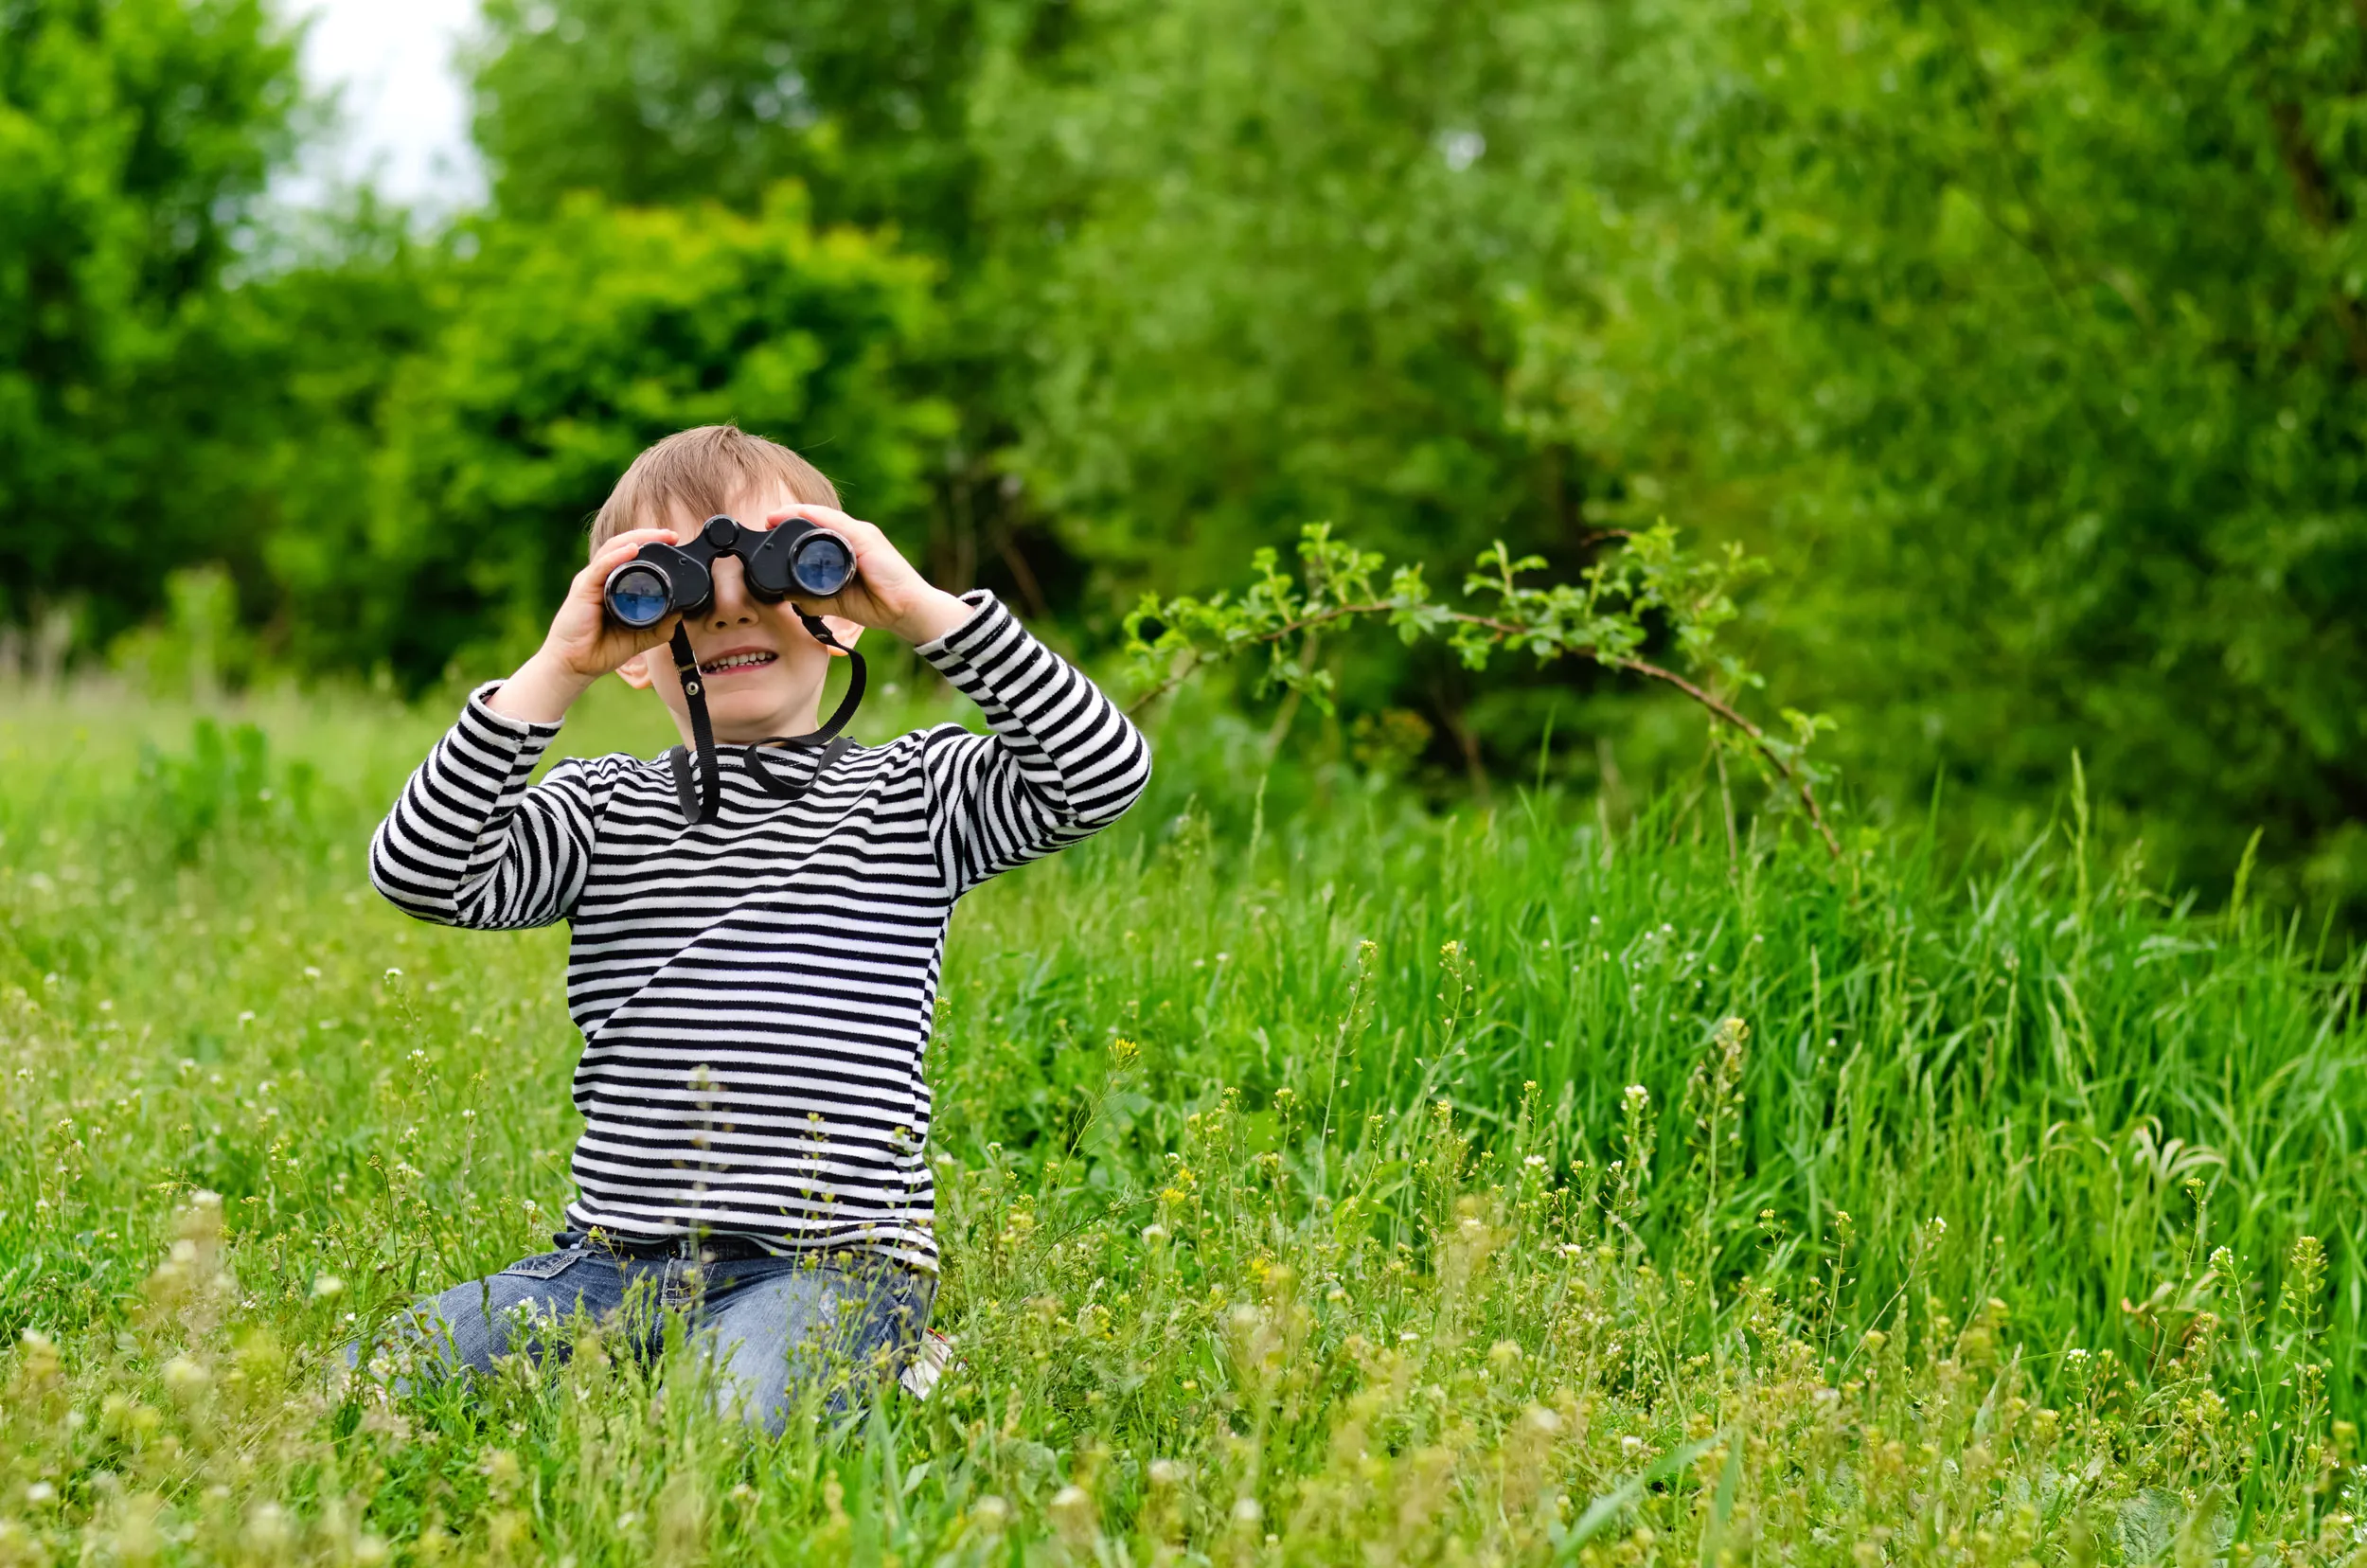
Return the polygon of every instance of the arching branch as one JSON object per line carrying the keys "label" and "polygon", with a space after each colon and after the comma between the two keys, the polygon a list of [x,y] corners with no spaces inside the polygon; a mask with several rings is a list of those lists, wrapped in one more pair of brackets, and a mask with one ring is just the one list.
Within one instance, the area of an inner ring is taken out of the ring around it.
{"label": "arching branch", "polygon": [[1305,528],[1299,549],[1302,582],[1280,571],[1275,551],[1262,549],[1253,561],[1259,579],[1237,600],[1146,597],[1127,620],[1130,647],[1146,680],[1129,712],[1139,714],[1212,664],[1262,649],[1269,657],[1262,686],[1286,686],[1329,709],[1327,675],[1290,653],[1338,622],[1384,621],[1407,642],[1439,635],[1474,669],[1500,646],[1524,649],[1542,660],[1568,655],[1665,685],[1685,695],[1749,747],[1793,793],[1828,850],[1838,859],[1841,846],[1822,810],[1804,752],[1824,721],[1789,713],[1796,739],[1781,741],[1707,685],[1641,656],[1646,613],[1659,611],[1672,623],[1682,655],[1735,689],[1759,684],[1731,652],[1716,648],[1716,633],[1735,613],[1729,588],[1760,565],[1734,549],[1708,560],[1684,556],[1667,526],[1620,535],[1628,546],[1619,557],[1589,568],[1579,583],[1532,588],[1521,577],[1542,566],[1534,557],[1514,561],[1500,543],[1481,557],[1466,584],[1467,594],[1493,594],[1499,606],[1493,615],[1450,607],[1432,598],[1418,567],[1398,567],[1383,594],[1374,587],[1383,559],[1331,539],[1327,525]]}

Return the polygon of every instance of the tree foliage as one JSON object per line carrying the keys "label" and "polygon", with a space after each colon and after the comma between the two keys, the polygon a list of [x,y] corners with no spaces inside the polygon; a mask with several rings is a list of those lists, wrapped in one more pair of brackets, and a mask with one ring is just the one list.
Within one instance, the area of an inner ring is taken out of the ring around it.
{"label": "tree foliage", "polygon": [[959,250],[967,244],[976,171],[965,128],[970,83],[986,32],[1024,21],[1040,5],[952,0],[495,0],[485,9],[488,39],[476,75],[478,140],[494,167],[500,206],[516,216],[550,213],[569,192],[587,191],[638,205],[710,198],[751,210],[784,178],[806,183],[824,221],[891,226],[930,250]]}
{"label": "tree foliage", "polygon": [[[1718,633],[1736,617],[1733,588],[1766,565],[1733,544],[1706,556],[1681,548],[1676,531],[1664,524],[1623,537],[1624,548],[1587,568],[1576,581],[1537,585],[1524,579],[1548,565],[1540,556],[1514,558],[1500,540],[1480,554],[1462,587],[1482,608],[1459,609],[1434,597],[1418,562],[1387,570],[1384,556],[1332,538],[1330,525],[1308,525],[1301,533],[1298,575],[1284,571],[1272,547],[1259,547],[1250,563],[1256,579],[1238,595],[1145,597],[1124,625],[1145,706],[1209,666],[1262,650],[1267,654],[1256,691],[1287,690],[1330,712],[1335,681],[1317,657],[1326,636],[1384,623],[1407,646],[1437,638],[1469,669],[1484,669],[1498,649],[1529,654],[1540,665],[1568,657],[1662,684],[1683,694],[1711,717],[1713,744],[1743,753],[1779,780],[1836,857],[1842,851],[1814,793],[1817,775],[1806,753],[1825,722],[1792,708],[1783,714],[1787,733],[1771,733],[1736,707],[1735,699],[1765,682]],[[1689,676],[1644,657],[1655,618],[1664,619]]]}
{"label": "tree foliage", "polygon": [[1596,69],[1628,28],[1617,9],[1504,0],[1478,12],[1428,0],[1093,0],[1078,6],[1063,48],[1035,61],[998,54],[976,115],[998,210],[1015,215],[1009,245],[1037,258],[1033,376],[1012,460],[1081,551],[1114,571],[1201,582],[1228,579],[1255,544],[1288,539],[1306,518],[1351,519],[1358,534],[1445,565],[1500,536],[1575,566],[1597,474],[1582,444],[1522,428],[1504,395],[1522,344],[1508,302],[1558,249],[1561,173],[1579,149],[1569,133],[1601,114],[1609,74]]}
{"label": "tree foliage", "polygon": [[246,438],[238,395],[247,386],[241,341],[222,310],[223,278],[252,233],[256,203],[274,162],[292,148],[298,98],[292,36],[260,0],[16,0],[0,6],[0,618],[15,619],[78,593],[115,625],[147,606],[173,561],[220,549],[221,505]]}
{"label": "tree foliage", "polygon": [[1041,511],[1021,504],[1006,461],[1031,369],[1023,345],[1038,329],[1030,276],[1009,255],[1010,215],[994,209],[971,120],[988,59],[1033,58],[1062,35],[1066,6],[1049,0],[496,0],[486,9],[489,37],[477,71],[477,137],[495,166],[497,202],[507,216],[534,220],[578,190],[637,205],[712,200],[747,212],[781,179],[802,181],[820,223],[863,224],[899,248],[941,262],[936,303],[948,325],[912,369],[911,387],[953,411],[901,535],[939,578],[993,582],[1040,614],[1076,606],[1072,571]]}
{"label": "tree foliage", "polygon": [[[2367,514],[2362,514],[2367,39],[2358,9],[2312,0],[2242,8],[2158,0],[2106,7],[1535,0],[493,0],[474,68],[493,209],[424,238],[365,209],[330,245],[268,247],[232,267],[295,107],[286,45],[257,0],[20,0],[5,16],[0,215],[0,502],[11,508],[1,617],[80,593],[100,635],[155,607],[168,568],[225,561],[262,657],[432,677],[459,650],[514,640],[611,472],[648,433],[731,416],[819,450],[948,583],[988,582],[1101,640],[1138,593],[1204,593],[1316,519],[1434,575],[1492,545],[1578,583],[1605,532],[1671,522],[1771,564],[1723,634],[1784,702],[1835,715],[1831,751],[1870,804],[1942,794],[1989,823],[2041,806],[2079,755],[2100,805],[2185,876],[2218,877],[2264,828],[2264,882],[2341,897],[2367,887]],[[1434,761],[1524,766],[1571,687],[1606,749],[1645,773],[1694,740],[1587,658],[1490,670],[1483,688],[1429,638],[1308,667],[1351,717],[1418,706],[1445,732]],[[808,276],[835,244],[862,250],[863,283]],[[1682,662],[1658,612],[1638,659]],[[1597,775],[1593,739],[1560,757],[1580,784]],[[809,191],[810,219],[769,204],[787,181]],[[807,381],[763,367],[813,343]]]}
{"label": "tree foliage", "polygon": [[275,542],[274,567],[306,612],[318,657],[342,664],[383,658],[412,681],[436,677],[457,653],[493,660],[534,646],[555,597],[582,561],[585,526],[632,457],[661,436],[693,424],[726,421],[791,437],[827,465],[852,507],[892,519],[914,504],[921,445],[944,431],[946,411],[899,384],[909,346],[929,332],[928,269],[849,229],[815,230],[796,187],[783,187],[753,217],[712,206],[618,209],[587,195],[568,199],[547,222],[483,223],[436,279],[434,305],[441,325],[422,350],[399,365],[384,391],[363,504],[290,521]]}
{"label": "tree foliage", "polygon": [[2239,8],[2155,0],[2134,7],[1673,8],[1650,53],[1677,95],[1660,160],[1635,175],[1572,189],[1569,258],[1528,301],[1521,404],[1691,525],[1766,547],[1779,566],[1769,663],[1779,685],[1810,687],[1842,717],[1841,752],[1863,773],[1895,784],[1936,771],[1993,801],[2047,791],[2078,749],[2098,787],[2199,867],[2230,868],[2255,825],[2268,825],[2274,856],[2305,859],[2323,892],[2366,885],[2367,531],[2361,194],[2367,39],[2355,8],[2306,4]]}

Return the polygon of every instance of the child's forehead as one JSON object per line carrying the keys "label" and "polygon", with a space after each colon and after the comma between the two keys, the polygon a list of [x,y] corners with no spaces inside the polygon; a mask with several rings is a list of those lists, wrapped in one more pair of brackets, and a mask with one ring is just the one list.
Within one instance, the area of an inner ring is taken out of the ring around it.
{"label": "child's forehead", "polygon": [[[795,495],[784,482],[757,484],[732,495],[720,510],[748,527],[761,527],[769,516],[799,504]],[[685,500],[677,499],[669,502],[667,514],[648,526],[674,528],[678,531],[694,530],[715,512],[698,508]]]}

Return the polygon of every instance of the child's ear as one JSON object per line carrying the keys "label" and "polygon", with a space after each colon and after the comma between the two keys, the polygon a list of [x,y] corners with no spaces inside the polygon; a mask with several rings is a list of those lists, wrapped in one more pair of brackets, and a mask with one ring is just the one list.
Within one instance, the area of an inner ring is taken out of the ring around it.
{"label": "child's ear", "polygon": [[649,665],[650,654],[646,651],[628,660],[617,668],[615,673],[628,685],[637,690],[650,689],[653,680]]}

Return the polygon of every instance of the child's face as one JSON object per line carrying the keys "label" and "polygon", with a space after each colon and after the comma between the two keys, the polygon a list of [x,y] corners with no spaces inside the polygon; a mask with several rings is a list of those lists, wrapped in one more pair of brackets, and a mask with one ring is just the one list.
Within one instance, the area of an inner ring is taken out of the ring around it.
{"label": "child's face", "polygon": [[[711,721],[719,741],[743,742],[807,732],[817,725],[817,709],[831,654],[802,627],[792,602],[766,603],[746,592],[742,562],[728,554],[712,561],[713,599],[706,609],[685,622],[703,675]],[[669,648],[663,643],[621,666],[617,673],[635,688],[655,689],[672,715],[686,745],[691,740],[687,704]],[[785,490],[742,496],[728,511],[745,526],[762,527],[767,518],[797,503]],[[654,524],[692,539],[705,519],[679,512]],[[853,622],[830,616],[827,623],[840,642],[851,648],[862,628]]]}

